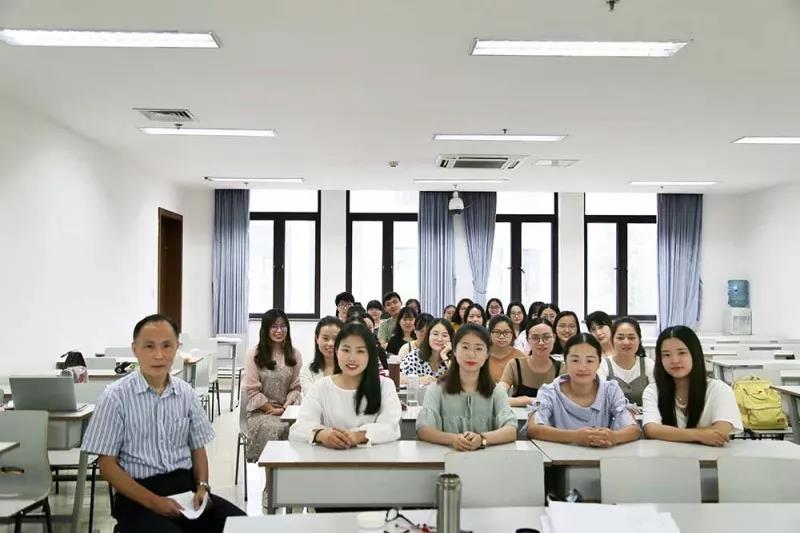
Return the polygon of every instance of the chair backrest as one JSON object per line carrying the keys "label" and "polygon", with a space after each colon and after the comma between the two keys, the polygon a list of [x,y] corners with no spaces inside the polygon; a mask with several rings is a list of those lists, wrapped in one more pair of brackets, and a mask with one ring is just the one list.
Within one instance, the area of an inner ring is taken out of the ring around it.
{"label": "chair backrest", "polygon": [[[247,339],[247,333],[219,333],[216,337],[231,338],[237,338],[241,340],[237,346],[236,357],[236,366],[240,365],[244,360],[248,348]],[[217,353],[220,354],[219,359],[230,359],[231,357],[232,349],[226,345],[221,345]],[[221,356],[224,352],[225,356]]]}
{"label": "chair backrest", "polygon": [[[208,392],[210,382],[209,379],[209,357],[203,356],[202,357],[195,367],[195,379],[194,388],[204,394]],[[195,353],[199,356],[202,355],[198,352]]]}
{"label": "chair backrest", "polygon": [[218,362],[217,364],[219,346],[215,339],[194,339],[183,344],[183,349],[193,353],[197,350],[199,354],[208,359],[209,375],[210,382],[216,381],[218,372]]}
{"label": "chair backrest", "polygon": [[48,413],[41,411],[0,411],[0,434],[4,441],[19,442],[20,446],[0,455],[0,467],[20,472],[0,476],[0,494],[15,494],[19,497],[41,500],[50,493],[51,475],[47,451]]}
{"label": "chair backrest", "polygon": [[76,384],[75,387],[75,391],[76,401],[80,403],[96,404],[101,394],[103,393],[109,382],[105,381],[91,381],[91,382]]}
{"label": "chair backrest", "polygon": [[[445,472],[456,474],[461,478],[461,494],[462,504],[466,507],[508,507],[541,506],[545,503],[544,470],[543,456],[539,451],[531,450],[489,450],[472,453],[455,452],[445,455]],[[498,482],[502,482],[502,490],[495,490],[498,486]]]}
{"label": "chair backrest", "polygon": [[649,457],[617,457],[600,459],[601,502],[605,504],[630,503],[701,503],[701,480],[699,460],[691,458]]}
{"label": "chair backrest", "polygon": [[239,430],[240,434],[247,435],[247,405],[248,403],[245,391],[243,386],[240,382],[239,421]]}
{"label": "chair backrest", "polygon": [[107,347],[104,352],[106,357],[125,358],[130,358],[135,356],[130,346],[124,346],[120,347]]}
{"label": "chair backrest", "polygon": [[719,503],[753,502],[776,503],[800,503],[800,491],[798,491],[798,479],[800,479],[800,459],[793,459],[762,457],[722,457],[717,460],[717,475],[719,487]]}
{"label": "chair backrest", "polygon": [[115,357],[106,356],[104,357],[89,357],[85,358],[87,369],[115,369],[117,361]]}

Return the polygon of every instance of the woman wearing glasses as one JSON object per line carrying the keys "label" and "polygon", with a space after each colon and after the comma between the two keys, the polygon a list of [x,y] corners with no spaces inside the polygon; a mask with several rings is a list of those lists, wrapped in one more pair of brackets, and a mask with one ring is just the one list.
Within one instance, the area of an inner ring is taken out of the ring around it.
{"label": "woman wearing glasses", "polygon": [[301,354],[292,344],[288,319],[281,309],[271,309],[265,313],[261,323],[258,345],[247,353],[243,378],[243,387],[247,404],[247,431],[251,444],[247,448],[248,460],[254,461],[259,457],[268,440],[283,440],[287,438],[289,425],[281,420],[281,416],[287,406],[299,403],[301,396],[301,389],[299,376],[302,365]]}
{"label": "woman wearing glasses", "polygon": [[525,358],[525,354],[513,347],[513,342],[514,336],[513,321],[504,315],[500,314],[491,318],[488,325],[488,329],[490,333],[491,343],[490,347],[489,368],[490,374],[494,383],[498,383],[500,380],[507,364],[515,358]]}
{"label": "woman wearing glasses", "polygon": [[561,363],[551,357],[551,352],[555,342],[555,330],[550,322],[541,318],[534,318],[528,322],[526,334],[531,350],[529,354],[523,359],[512,360],[506,366],[500,380],[499,385],[512,393],[509,402],[512,407],[525,407],[531,404],[541,386],[551,382],[561,373],[562,367]]}
{"label": "woman wearing glasses", "polygon": [[563,354],[566,343],[570,338],[580,333],[579,322],[577,315],[571,311],[562,311],[557,314],[553,323],[556,335],[556,339],[552,353],[557,354]]}

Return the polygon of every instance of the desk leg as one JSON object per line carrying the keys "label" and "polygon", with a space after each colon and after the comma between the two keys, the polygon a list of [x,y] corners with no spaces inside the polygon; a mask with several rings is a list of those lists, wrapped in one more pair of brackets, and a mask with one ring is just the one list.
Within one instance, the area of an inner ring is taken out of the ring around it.
{"label": "desk leg", "polygon": [[714,377],[715,379],[722,380],[722,368],[720,365],[712,364]]}
{"label": "desk leg", "polygon": [[275,509],[274,504],[274,495],[276,487],[275,480],[274,469],[269,468],[265,468],[266,476],[266,487],[268,491],[267,496],[267,503],[266,514],[269,515],[274,514]]}
{"label": "desk leg", "polygon": [[797,405],[800,404],[800,398],[792,396],[790,399],[790,421],[792,428],[792,433],[793,439],[795,443],[800,445],[800,429],[798,419],[800,418],[799,413],[800,407]]}
{"label": "desk leg", "polygon": [[83,503],[84,495],[85,482],[87,474],[88,456],[86,453],[80,453],[79,464],[77,474],[71,524],[70,533],[77,533],[79,528],[81,511]]}
{"label": "desk leg", "polygon": [[236,385],[236,370],[237,350],[238,344],[232,344],[231,372],[231,376],[230,405],[230,412],[232,412],[234,408],[234,400]]}

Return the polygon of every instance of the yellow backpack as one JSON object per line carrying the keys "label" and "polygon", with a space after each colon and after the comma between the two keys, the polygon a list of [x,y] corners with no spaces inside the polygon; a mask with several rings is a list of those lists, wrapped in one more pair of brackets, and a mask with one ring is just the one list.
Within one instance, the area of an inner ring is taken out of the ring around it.
{"label": "yellow backpack", "polygon": [[779,393],[771,388],[771,381],[754,376],[748,376],[736,381],[733,386],[734,395],[739,408],[744,427],[748,429],[765,430],[786,429],[788,425],[786,416],[783,412],[781,400]]}

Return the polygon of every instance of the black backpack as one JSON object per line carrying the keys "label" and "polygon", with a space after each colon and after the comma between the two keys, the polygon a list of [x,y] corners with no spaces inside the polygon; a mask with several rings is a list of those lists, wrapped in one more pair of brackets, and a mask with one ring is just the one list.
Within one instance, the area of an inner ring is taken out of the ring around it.
{"label": "black backpack", "polygon": [[81,352],[77,351],[69,351],[59,357],[62,359],[66,359],[62,362],[57,362],[57,369],[63,369],[72,367],[81,366],[85,367],[86,365],[84,358]]}

